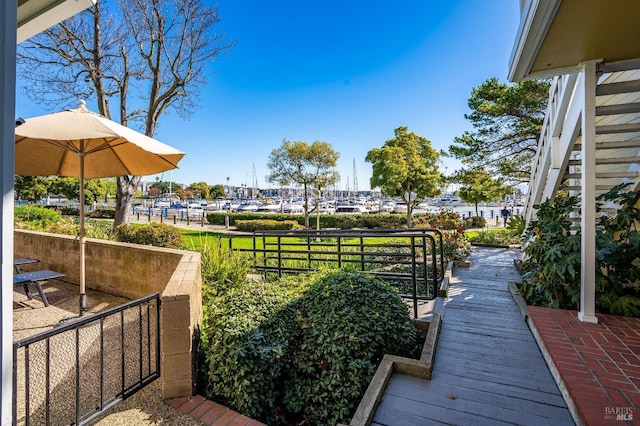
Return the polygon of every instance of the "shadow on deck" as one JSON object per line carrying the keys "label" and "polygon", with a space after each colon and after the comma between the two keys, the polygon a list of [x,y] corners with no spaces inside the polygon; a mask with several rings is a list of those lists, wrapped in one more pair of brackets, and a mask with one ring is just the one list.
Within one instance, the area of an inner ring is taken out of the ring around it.
{"label": "shadow on deck", "polygon": [[474,424],[478,425],[513,424],[618,424],[633,424],[640,400],[640,319],[599,315],[600,325],[584,324],[577,321],[575,312],[535,307],[525,308],[526,323],[508,289],[507,283],[521,280],[512,263],[519,251],[506,249],[473,248],[470,268],[457,268],[452,279],[442,318],[442,323],[431,381],[394,372],[373,417],[372,425]]}

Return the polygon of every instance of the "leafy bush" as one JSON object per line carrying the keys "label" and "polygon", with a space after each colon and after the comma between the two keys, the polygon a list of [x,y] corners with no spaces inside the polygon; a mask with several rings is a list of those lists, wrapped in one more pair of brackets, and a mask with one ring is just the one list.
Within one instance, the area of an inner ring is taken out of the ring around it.
{"label": "leafy bush", "polygon": [[296,221],[292,220],[286,220],[282,221],[267,219],[263,219],[261,220],[239,220],[235,221],[236,228],[241,231],[252,232],[258,230],[288,230],[301,229],[304,227]]}
{"label": "leafy bush", "polygon": [[465,229],[474,228],[483,228],[487,226],[487,222],[485,218],[480,216],[474,216],[472,217],[466,218],[464,221],[464,225]]}
{"label": "leafy bush", "polygon": [[213,297],[221,295],[227,292],[231,287],[240,287],[247,283],[247,277],[251,271],[252,262],[247,253],[237,252],[230,253],[222,248],[222,241],[219,237],[216,243],[206,243],[200,248],[201,258],[201,274],[203,282],[203,298],[205,303],[209,296]]}
{"label": "leafy bush", "polygon": [[[77,217],[65,217],[60,220],[47,226],[44,230],[47,232],[66,235],[72,235],[74,236],[79,234],[79,221]],[[111,223],[107,223],[94,221],[85,221],[85,236],[89,238],[93,238],[107,240],[112,239],[113,235]]]}
{"label": "leafy bush", "polygon": [[306,276],[290,276],[273,283],[255,282],[229,288],[228,292],[211,299],[209,321],[206,332],[209,343],[209,396],[249,416],[273,424],[332,424],[348,422],[384,354],[412,355],[418,353],[417,334],[411,322],[405,305],[389,286],[381,280],[359,273],[325,271]]}
{"label": "leafy bush", "polygon": [[59,208],[59,211],[65,216],[79,216],[79,210],[78,208],[62,206],[62,207]]}
{"label": "leafy bush", "polygon": [[613,203],[620,207],[613,216],[603,215],[599,217],[599,225],[596,235],[596,260],[597,264],[596,275],[597,290],[596,299],[597,306],[603,311],[618,315],[634,316],[640,317],[640,238],[640,232],[638,228],[640,224],[640,191],[622,192],[627,185],[623,184],[615,187],[607,193],[600,195],[596,204],[598,211],[602,211],[604,204]]}
{"label": "leafy bush", "polygon": [[239,252],[230,253],[222,248],[222,241],[219,237],[215,243],[206,242],[200,247],[201,259],[202,293],[202,300],[203,316],[199,332],[197,336],[198,342],[198,359],[195,366],[197,374],[197,390],[199,394],[210,394],[210,389],[208,384],[209,364],[212,358],[212,350],[208,334],[210,319],[217,311],[218,306],[217,299],[233,289],[241,288],[247,284],[251,267],[251,263],[246,254]]}
{"label": "leafy bush", "polygon": [[14,220],[17,227],[36,230],[45,230],[47,226],[56,222],[62,219],[62,214],[53,209],[41,206],[33,205],[24,205],[14,207]]}
{"label": "leafy bush", "polygon": [[426,213],[420,218],[416,220],[415,224],[416,228],[434,228],[440,230],[443,234],[443,253],[446,261],[461,260],[468,258],[470,252],[467,246],[467,241],[464,233],[463,224],[458,213],[451,211],[441,211],[434,213]]}
{"label": "leafy bush", "polygon": [[473,231],[466,231],[465,233],[469,242],[473,244],[478,244],[498,246],[520,245],[520,235],[514,235],[512,230],[504,228],[495,228],[497,229],[492,229]]}
{"label": "leafy bush", "polygon": [[531,220],[523,236],[523,240],[530,241],[524,250],[526,259],[523,264],[523,283],[521,290],[524,298],[531,304],[560,308],[566,308],[575,309],[580,293],[580,278],[579,274],[581,258],[580,249],[580,234],[571,232],[572,219],[571,215],[578,202],[577,198],[558,195],[553,202],[547,202],[534,206],[537,210],[535,219]]}
{"label": "leafy bush", "polygon": [[296,317],[299,330],[285,378],[284,408],[290,413],[286,423],[328,424],[348,423],[385,353],[407,356],[416,356],[417,338],[416,330],[410,320],[406,306],[388,285],[382,281],[359,273],[327,272],[317,276],[315,282],[303,296]]}
{"label": "leafy bush", "polygon": [[[580,295],[581,233],[572,234],[570,230],[571,223],[570,214],[578,207],[578,200],[574,197],[559,196],[553,203],[546,202],[539,205],[536,219],[531,221],[522,239],[530,242],[523,252],[528,258],[523,264],[523,285],[521,290],[528,303],[561,308],[576,308]],[[640,222],[639,191],[622,192],[625,185],[621,185],[599,196],[595,208],[602,213],[604,204],[614,203],[620,207],[613,216],[603,214],[599,216],[596,232],[596,307],[598,312],[640,317],[640,290],[638,286],[640,275],[640,234],[637,228]]]}
{"label": "leafy bush", "polygon": [[512,234],[512,235],[520,237],[524,233],[526,226],[526,221],[522,215],[512,215],[509,219],[506,227]]}
{"label": "leafy bush", "polygon": [[282,369],[287,367],[287,350],[295,332],[295,302],[302,290],[303,281],[298,281],[293,277],[288,277],[278,284],[261,282],[230,288],[228,292],[212,300],[212,304],[208,306],[210,312],[208,328],[204,331],[209,344],[208,375],[208,397],[215,399],[236,410],[253,418],[265,419],[277,416],[275,411],[282,397]]}
{"label": "leafy bush", "polygon": [[453,230],[443,232],[443,254],[446,261],[459,261],[467,259],[471,254],[469,250],[465,233],[463,231]]}
{"label": "leafy bush", "polygon": [[115,234],[116,241],[123,242],[155,246],[160,247],[181,249],[186,247],[185,241],[178,229],[170,225],[152,222],[147,224],[141,225],[124,224],[117,227]]}
{"label": "leafy bush", "polygon": [[462,233],[462,222],[459,214],[455,212],[446,210],[448,211],[433,212],[425,213],[422,218],[417,220],[416,227],[423,228],[433,228],[441,230],[458,230]]}
{"label": "leafy bush", "polygon": [[100,209],[95,209],[87,213],[87,217],[96,218],[111,219],[115,218],[115,209],[107,208],[98,208]]}

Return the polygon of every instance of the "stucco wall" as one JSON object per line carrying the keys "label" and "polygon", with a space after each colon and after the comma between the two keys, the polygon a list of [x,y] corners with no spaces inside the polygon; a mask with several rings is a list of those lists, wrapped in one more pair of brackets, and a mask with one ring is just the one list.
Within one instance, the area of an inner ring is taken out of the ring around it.
{"label": "stucco wall", "polygon": [[[88,288],[131,299],[135,299],[156,292],[161,294],[161,372],[163,384],[163,395],[164,399],[192,395],[194,379],[192,369],[194,352],[193,335],[202,318],[201,286],[201,261],[199,253],[194,252],[91,239],[86,240],[86,284]],[[79,245],[75,237],[15,229],[14,240],[14,256],[38,258],[42,268],[51,269],[65,274],[68,281],[79,283]]]}

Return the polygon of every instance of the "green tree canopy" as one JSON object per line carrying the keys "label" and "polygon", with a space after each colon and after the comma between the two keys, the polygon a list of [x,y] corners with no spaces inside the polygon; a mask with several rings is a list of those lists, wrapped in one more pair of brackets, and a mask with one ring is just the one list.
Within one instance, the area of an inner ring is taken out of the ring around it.
{"label": "green tree canopy", "polygon": [[542,80],[523,81],[513,85],[501,84],[497,78],[491,78],[472,90],[468,103],[471,113],[464,116],[473,124],[473,130],[455,138],[454,144],[450,146],[448,153],[472,168],[485,168],[492,176],[500,175],[515,183],[529,182],[532,158],[535,154],[546,109],[550,85],[548,81]]}
{"label": "green tree canopy", "polygon": [[[54,177],[50,187],[50,192],[57,194],[62,194],[70,200],[79,198],[80,183],[78,178],[70,177]],[[108,185],[101,179],[84,179],[84,205],[90,205],[104,198],[108,190]]]}
{"label": "green tree canopy", "polygon": [[211,199],[214,199],[225,198],[226,195],[224,187],[222,184],[216,184],[211,187],[210,193]]}
{"label": "green tree canopy", "polygon": [[205,182],[193,182],[187,189],[192,191],[195,195],[199,195],[200,198],[205,199],[205,200],[210,199],[210,193],[211,187]]}
{"label": "green tree canopy", "polygon": [[158,189],[160,194],[169,193],[175,193],[179,188],[179,186],[174,182],[161,181],[157,181],[150,185],[150,188],[156,188]]}
{"label": "green tree canopy", "polygon": [[486,170],[481,168],[465,170],[459,170],[450,180],[461,185],[457,195],[464,201],[475,206],[476,216],[478,216],[478,204],[485,202],[500,201],[507,193],[511,191],[509,187],[504,186],[501,179],[497,178],[492,178]]}
{"label": "green tree canopy", "polygon": [[31,201],[37,201],[48,194],[50,186],[52,182],[52,178],[43,176],[24,176],[14,175],[14,186],[17,196],[21,199]]}
{"label": "green tree canopy", "polygon": [[407,203],[407,226],[412,227],[411,219],[413,208],[426,198],[438,195],[441,191],[443,178],[439,170],[439,153],[433,149],[429,140],[412,132],[408,133],[408,127],[398,127],[395,131],[395,137],[386,141],[382,148],[375,148],[369,151],[366,156],[366,161],[372,163],[373,171],[370,183],[372,188],[380,187],[382,193],[388,196],[400,197]]}
{"label": "green tree canopy", "polygon": [[328,142],[315,141],[311,145],[303,141],[290,141],[285,139],[280,147],[275,149],[270,153],[267,165],[269,172],[266,178],[268,182],[286,186],[293,184],[303,187],[304,191],[305,225],[309,228],[309,208],[308,203],[309,195],[308,190],[312,187],[319,190],[335,183],[339,180],[339,174],[335,169],[339,155]]}

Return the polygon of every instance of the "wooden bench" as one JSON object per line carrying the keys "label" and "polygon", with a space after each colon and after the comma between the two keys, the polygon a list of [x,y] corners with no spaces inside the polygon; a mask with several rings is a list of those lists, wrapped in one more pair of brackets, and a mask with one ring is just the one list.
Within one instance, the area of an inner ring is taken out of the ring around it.
{"label": "wooden bench", "polygon": [[28,285],[30,283],[34,284],[42,301],[47,308],[49,305],[48,301],[41,286],[41,281],[44,281],[63,277],[66,275],[50,270],[37,270],[39,271],[25,272],[13,275],[13,285],[22,284],[28,299],[32,299],[33,295],[29,292]]}

